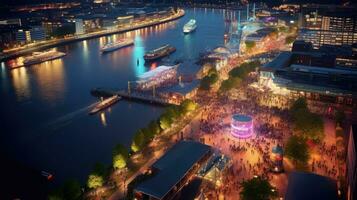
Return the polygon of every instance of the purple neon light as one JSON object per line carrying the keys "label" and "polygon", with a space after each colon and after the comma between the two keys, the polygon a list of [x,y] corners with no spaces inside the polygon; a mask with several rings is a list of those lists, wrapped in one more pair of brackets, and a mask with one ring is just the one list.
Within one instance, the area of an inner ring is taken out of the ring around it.
{"label": "purple neon light", "polygon": [[239,121],[233,118],[232,116],[231,129],[231,133],[234,137],[241,138],[248,138],[252,136],[253,134],[253,128],[254,128],[253,124],[253,120],[247,121]]}

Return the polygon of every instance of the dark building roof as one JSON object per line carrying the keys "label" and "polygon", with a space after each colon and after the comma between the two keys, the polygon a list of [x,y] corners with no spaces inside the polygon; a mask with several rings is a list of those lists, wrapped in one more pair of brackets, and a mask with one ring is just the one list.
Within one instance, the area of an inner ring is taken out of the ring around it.
{"label": "dark building roof", "polygon": [[288,186],[287,191],[285,197],[286,200],[314,200],[318,199],[329,200],[338,200],[337,185],[337,181],[327,177],[311,173],[303,172],[292,172],[289,176],[288,182]]}
{"label": "dark building roof", "polygon": [[179,182],[192,167],[198,161],[210,151],[210,147],[201,143],[193,141],[181,141],[172,147],[168,152],[152,165],[155,174],[149,179],[139,184],[135,189],[135,190],[156,198],[160,199],[164,198],[167,193]]}

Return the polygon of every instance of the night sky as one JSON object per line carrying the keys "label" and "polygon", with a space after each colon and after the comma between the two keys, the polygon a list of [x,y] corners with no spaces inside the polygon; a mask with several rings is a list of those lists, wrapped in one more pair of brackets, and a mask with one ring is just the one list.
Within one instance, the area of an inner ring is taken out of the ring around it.
{"label": "night sky", "polygon": [[[258,2],[265,2],[269,4],[272,3],[280,3],[284,2],[289,3],[311,3],[330,4],[339,4],[347,2],[349,0],[289,0],[285,1],[279,0],[262,0],[260,1],[255,1]],[[60,2],[71,2],[76,1],[76,0],[0,0],[2,6],[3,5],[16,5],[35,4],[41,3]],[[208,2],[213,3],[216,1],[214,0],[196,0],[196,2]],[[77,0],[78,1],[85,1],[83,0]],[[165,0],[168,2],[171,0]],[[353,2],[353,0],[350,0],[350,2]],[[151,1],[145,0],[148,2],[150,2]],[[181,1],[183,0],[179,0]]]}

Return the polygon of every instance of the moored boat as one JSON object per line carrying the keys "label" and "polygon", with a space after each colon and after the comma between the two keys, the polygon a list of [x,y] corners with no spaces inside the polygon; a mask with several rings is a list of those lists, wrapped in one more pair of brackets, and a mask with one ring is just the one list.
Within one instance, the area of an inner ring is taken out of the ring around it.
{"label": "moored boat", "polygon": [[161,58],[169,55],[176,51],[176,48],[167,44],[163,46],[153,50],[149,52],[144,55],[144,60],[147,61],[154,61]]}
{"label": "moored boat", "polygon": [[65,53],[56,51],[47,51],[43,52],[34,52],[33,55],[25,57],[23,63],[26,67],[27,66],[40,63],[47,61],[48,61],[60,58],[66,55]]}
{"label": "moored boat", "polygon": [[113,96],[108,98],[102,101],[101,101],[97,104],[95,106],[92,110],[90,110],[89,114],[91,114],[91,115],[96,113],[112,105],[118,101],[119,101],[121,97],[119,95],[115,95]]}
{"label": "moored boat", "polygon": [[185,34],[193,32],[197,27],[196,20],[192,19],[189,21],[189,22],[184,25],[183,30],[183,31]]}
{"label": "moored boat", "polygon": [[125,47],[133,45],[134,43],[133,39],[121,39],[118,41],[113,43],[109,43],[105,45],[101,48],[101,50],[104,54],[104,52],[108,52],[112,51]]}

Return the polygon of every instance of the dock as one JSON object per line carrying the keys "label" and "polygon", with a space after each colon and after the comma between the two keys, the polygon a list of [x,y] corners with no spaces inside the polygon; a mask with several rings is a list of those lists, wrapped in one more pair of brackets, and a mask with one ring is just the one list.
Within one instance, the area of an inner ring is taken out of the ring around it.
{"label": "dock", "polygon": [[91,94],[94,96],[107,97],[115,95],[118,95],[125,99],[129,100],[133,100],[140,101],[153,104],[166,105],[164,106],[171,105],[180,105],[181,102],[179,101],[164,97],[159,93],[154,96],[148,93],[130,92],[123,90],[113,90],[97,88],[91,91]]}

